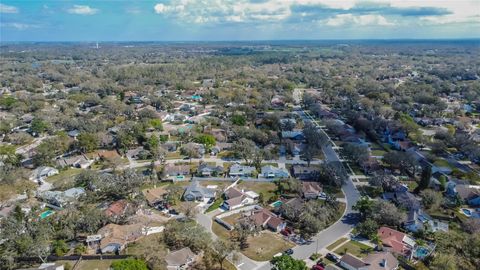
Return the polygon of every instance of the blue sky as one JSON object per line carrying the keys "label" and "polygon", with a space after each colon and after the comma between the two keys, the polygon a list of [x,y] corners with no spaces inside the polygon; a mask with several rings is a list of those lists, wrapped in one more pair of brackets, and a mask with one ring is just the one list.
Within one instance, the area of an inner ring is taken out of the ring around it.
{"label": "blue sky", "polygon": [[480,0],[369,0],[365,1],[353,0],[165,0],[150,1],[144,0],[133,0],[127,1],[117,0],[103,1],[62,0],[52,1],[30,0],[17,1],[0,0],[0,41],[146,41],[221,40],[352,39],[395,39],[414,38],[418,39],[441,38],[480,38]]}

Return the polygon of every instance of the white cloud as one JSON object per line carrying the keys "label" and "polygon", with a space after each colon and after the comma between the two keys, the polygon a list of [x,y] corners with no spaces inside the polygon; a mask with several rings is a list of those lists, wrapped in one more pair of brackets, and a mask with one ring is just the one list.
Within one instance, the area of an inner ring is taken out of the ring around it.
{"label": "white cloud", "polygon": [[[480,15],[480,0],[457,0],[453,1],[441,0],[364,0],[264,0],[260,1],[244,0],[171,0],[167,2],[154,4],[154,11],[162,16],[170,18],[180,23],[196,23],[200,24],[211,23],[236,23],[255,22],[259,23],[266,22],[281,22],[288,19],[296,20],[295,16],[304,17],[311,22],[322,21],[331,26],[352,23],[357,23],[363,25],[376,25],[385,26],[392,25],[394,20],[396,24],[412,25],[420,23],[439,24],[475,21]],[[382,13],[382,9],[375,10],[368,13],[355,13],[355,6],[366,3],[372,6],[384,6],[400,9],[409,9],[435,8],[445,10],[445,14],[434,15],[430,14],[423,16],[421,14],[400,18],[398,14]],[[324,8],[324,13],[317,14],[308,12],[308,7]],[[304,14],[292,11],[296,7],[306,7]]]}
{"label": "white cloud", "polygon": [[0,3],[0,13],[18,13],[19,11],[17,7],[7,5],[3,4]]}
{"label": "white cloud", "polygon": [[99,10],[95,8],[92,8],[86,5],[74,5],[73,7],[67,10],[67,12],[71,14],[86,15],[91,15],[96,14]]}
{"label": "white cloud", "polygon": [[325,25],[337,27],[338,26],[350,25],[369,26],[390,26],[395,24],[390,22],[384,17],[380,15],[363,15],[355,16],[351,14],[341,14],[323,21]]}
{"label": "white cloud", "polygon": [[40,26],[38,25],[31,24],[19,23],[14,22],[10,23],[0,23],[1,28],[2,27],[9,28],[14,28],[18,30],[24,30],[34,28],[40,28]]}

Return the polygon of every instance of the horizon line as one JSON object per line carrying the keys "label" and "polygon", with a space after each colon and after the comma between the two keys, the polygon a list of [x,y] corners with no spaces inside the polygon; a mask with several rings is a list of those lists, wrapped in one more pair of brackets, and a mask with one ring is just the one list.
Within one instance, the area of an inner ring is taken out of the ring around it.
{"label": "horizon line", "polygon": [[0,40],[0,44],[5,43],[93,43],[97,42],[110,43],[133,42],[157,42],[178,43],[201,42],[266,42],[293,41],[450,41],[473,40],[479,40],[480,42],[480,37],[466,37],[464,38],[339,38],[311,39],[255,39],[247,40],[249,39],[229,40],[161,40],[12,40],[4,41]]}

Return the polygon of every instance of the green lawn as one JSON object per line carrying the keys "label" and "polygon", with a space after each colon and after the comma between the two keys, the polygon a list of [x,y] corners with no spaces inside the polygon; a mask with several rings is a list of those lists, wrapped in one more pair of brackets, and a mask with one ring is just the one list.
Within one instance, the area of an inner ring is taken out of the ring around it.
{"label": "green lawn", "polygon": [[345,253],[349,253],[360,258],[368,256],[367,255],[367,253],[363,251],[371,248],[371,247],[356,241],[350,241],[342,245],[334,251],[336,253],[340,255],[345,255]]}
{"label": "green lawn", "polygon": [[213,219],[212,224],[212,230],[214,234],[218,237],[226,240],[230,240],[230,234],[231,232],[221,225],[215,221]]}
{"label": "green lawn", "polygon": [[211,205],[210,206],[206,211],[207,213],[213,211],[217,209],[222,205],[224,201],[223,198],[219,197],[221,198],[217,198],[213,204]]}
{"label": "green lawn", "polygon": [[182,157],[179,152],[168,152],[165,157],[165,159],[178,159],[182,158]]}
{"label": "green lawn", "polygon": [[50,183],[56,188],[69,188],[73,186],[74,185],[75,177],[83,171],[83,169],[73,168],[69,168],[66,170],[59,171],[59,174],[52,176],[47,178],[46,181]]}
{"label": "green lawn", "polygon": [[325,192],[334,196],[337,198],[344,198],[345,196],[343,192],[342,192],[340,188],[335,187],[331,186],[324,186],[323,188],[324,192]]}
{"label": "green lawn", "polygon": [[371,153],[372,156],[384,156],[385,153],[386,155],[386,151],[382,150],[372,150]]}
{"label": "green lawn", "polygon": [[447,160],[443,159],[437,159],[433,164],[439,167],[445,167],[452,168],[450,164],[449,164]]}
{"label": "green lawn", "polygon": [[[111,263],[115,260],[108,260],[104,259],[106,260],[83,260],[79,263],[75,269],[76,270],[109,270]],[[64,265],[68,263],[72,268],[76,261],[71,260],[73,261],[58,261],[57,260],[56,265]]]}
{"label": "green lawn", "polygon": [[284,240],[280,236],[269,231],[263,231],[260,235],[253,237],[249,238],[248,243],[249,247],[242,251],[243,254],[251,259],[258,261],[266,261],[272,259],[275,254],[280,253],[294,246],[295,245]]}
{"label": "green lawn", "polygon": [[341,238],[337,240],[333,243],[328,246],[327,247],[328,250],[332,251],[338,246],[342,243],[346,241],[348,239],[344,237]]}
{"label": "green lawn", "polygon": [[247,191],[253,191],[257,193],[258,194],[262,193],[264,197],[264,201],[267,202],[271,197],[275,195],[276,186],[274,183],[268,182],[250,182],[242,181],[238,186],[239,189],[244,189]]}

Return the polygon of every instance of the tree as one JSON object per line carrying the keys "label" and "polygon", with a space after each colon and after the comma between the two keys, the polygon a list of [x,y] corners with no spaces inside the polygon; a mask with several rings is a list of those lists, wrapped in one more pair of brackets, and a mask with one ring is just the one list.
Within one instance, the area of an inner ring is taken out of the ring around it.
{"label": "tree", "polygon": [[99,140],[97,136],[95,134],[87,133],[86,132],[78,135],[76,143],[77,148],[82,152],[85,153],[93,151],[97,148],[99,144]]}
{"label": "tree", "polygon": [[356,233],[369,239],[372,239],[377,233],[379,227],[378,223],[375,220],[368,218],[366,220],[357,224],[355,228],[354,229],[355,233]]}
{"label": "tree", "polygon": [[352,208],[360,213],[363,219],[370,215],[373,208],[374,202],[367,197],[361,197],[357,202]]}
{"label": "tree", "polygon": [[417,189],[419,190],[423,190],[429,187],[431,179],[432,174],[432,170],[430,166],[425,166],[422,168],[421,179],[420,177],[420,182]]}
{"label": "tree", "polygon": [[34,118],[31,123],[30,130],[32,132],[38,134],[40,134],[46,131],[48,127],[48,124],[44,121],[43,120],[38,118]]}
{"label": "tree", "polygon": [[380,187],[385,191],[393,191],[399,184],[400,186],[400,181],[394,176],[390,174],[382,173],[378,173],[374,175],[369,179],[369,183],[371,186]]}
{"label": "tree", "polygon": [[436,254],[433,259],[429,266],[430,266],[430,269],[435,270],[456,270],[457,268],[457,259],[453,254],[449,254],[437,253]]}
{"label": "tree", "polygon": [[342,186],[345,181],[348,177],[348,175],[344,168],[342,163],[334,161],[335,162],[323,163],[320,168],[320,171],[317,177],[319,182],[322,182],[327,184],[330,185],[338,187]]}
{"label": "tree", "polygon": [[423,205],[428,209],[430,209],[434,210],[438,209],[441,204],[443,200],[443,195],[439,192],[435,191],[431,189],[425,189],[427,190],[422,190],[420,193],[422,200]]}
{"label": "tree", "polygon": [[286,255],[280,255],[282,256],[274,257],[271,262],[273,265],[273,270],[306,270],[308,269],[305,262],[302,260],[297,260],[290,256]]}
{"label": "tree", "polygon": [[375,201],[371,213],[371,217],[378,223],[384,225],[395,226],[399,226],[406,218],[406,214],[395,206],[395,205],[389,202],[385,201]]}
{"label": "tree", "polygon": [[303,147],[300,154],[302,159],[306,161],[307,161],[307,166],[309,167],[311,162],[315,156],[316,155],[319,153],[319,149],[315,147]]}
{"label": "tree", "polygon": [[306,213],[301,216],[300,227],[300,234],[303,239],[309,239],[313,236],[320,231],[323,225],[318,218],[313,215],[309,214],[311,213]]}
{"label": "tree", "polygon": [[37,166],[41,166],[52,165],[54,161],[52,161],[55,156],[54,150],[48,143],[42,142],[36,149],[35,153],[32,159],[34,164]]}
{"label": "tree", "polygon": [[208,248],[211,244],[211,238],[209,233],[202,226],[198,224],[194,221],[180,221],[174,220],[168,222],[165,226],[163,237],[163,241],[170,249],[174,250],[179,249],[184,247],[188,247],[194,252],[199,252]]}
{"label": "tree", "polygon": [[183,145],[181,149],[181,153],[185,155],[190,159],[190,163],[191,163],[191,159],[194,158],[200,157],[199,151],[198,150],[198,146],[194,143],[188,143],[184,145]]}
{"label": "tree", "polygon": [[235,245],[231,244],[233,243],[222,239],[217,239],[213,244],[212,250],[213,250],[212,254],[215,261],[219,264],[220,264],[220,269],[223,270],[223,264],[228,256],[235,250]]}
{"label": "tree", "polygon": [[235,125],[240,126],[244,126],[246,124],[246,120],[245,116],[241,115],[240,115],[236,114],[238,115],[233,115],[231,118],[232,123]]}
{"label": "tree", "polygon": [[162,131],[163,129],[163,125],[161,120],[159,119],[150,119],[149,121],[149,125],[153,128],[159,131]]}
{"label": "tree", "polygon": [[199,143],[204,145],[207,150],[210,150],[216,143],[215,137],[213,135],[207,134],[202,134],[195,137],[195,142]]}
{"label": "tree", "polygon": [[69,247],[68,246],[65,242],[64,240],[55,240],[57,241],[53,241],[52,245],[52,249],[55,255],[58,256],[62,256],[69,251]]}
{"label": "tree", "polygon": [[404,173],[410,173],[415,176],[416,170],[417,165],[418,167],[418,163],[413,154],[407,152],[397,151],[390,151],[384,155],[384,158],[382,159],[385,163],[389,164],[391,168],[398,169]]}
{"label": "tree", "polygon": [[145,146],[146,149],[151,151],[158,148],[160,144],[160,141],[158,137],[154,135],[153,135],[148,138],[146,143]]}
{"label": "tree", "polygon": [[249,163],[249,159],[253,157],[256,146],[254,142],[250,140],[243,138],[239,140],[234,142],[232,147],[233,151],[243,159],[244,159],[246,163]]}
{"label": "tree", "polygon": [[146,264],[143,260],[135,259],[125,259],[121,260],[118,260],[113,262],[110,267],[114,270],[148,270],[148,268]]}
{"label": "tree", "polygon": [[358,163],[362,161],[367,159],[369,157],[368,148],[365,146],[360,145],[351,143],[343,144],[343,148],[342,153],[350,160],[356,163]]}

